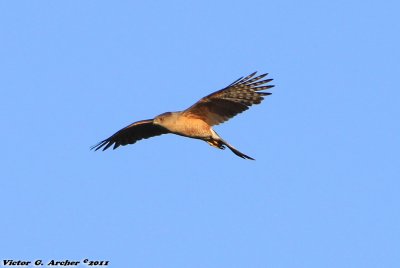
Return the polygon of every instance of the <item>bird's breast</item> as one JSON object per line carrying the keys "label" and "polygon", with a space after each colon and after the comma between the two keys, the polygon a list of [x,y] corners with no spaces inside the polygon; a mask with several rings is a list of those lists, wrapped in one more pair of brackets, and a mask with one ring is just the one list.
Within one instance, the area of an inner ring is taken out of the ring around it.
{"label": "bird's breast", "polygon": [[211,128],[207,123],[200,119],[183,116],[180,116],[175,122],[173,125],[169,126],[169,130],[174,133],[180,135],[193,138],[197,138],[201,139],[209,137],[212,135],[211,130]]}

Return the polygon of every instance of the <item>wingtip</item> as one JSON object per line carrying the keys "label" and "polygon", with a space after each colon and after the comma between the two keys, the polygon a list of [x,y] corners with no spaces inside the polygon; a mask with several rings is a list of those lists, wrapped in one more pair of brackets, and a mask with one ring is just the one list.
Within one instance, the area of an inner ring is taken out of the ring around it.
{"label": "wingtip", "polygon": [[101,144],[99,142],[98,144],[91,146],[90,145],[90,150],[93,151],[93,150],[96,151],[100,148],[97,147]]}
{"label": "wingtip", "polygon": [[[90,149],[90,150],[94,150],[95,152],[102,148],[107,142],[107,140],[104,140],[100,142],[95,145],[91,146]],[[108,146],[104,147],[102,151],[103,151],[109,147],[106,147]]]}
{"label": "wingtip", "polygon": [[258,71],[255,71],[248,76],[252,77],[257,74]]}

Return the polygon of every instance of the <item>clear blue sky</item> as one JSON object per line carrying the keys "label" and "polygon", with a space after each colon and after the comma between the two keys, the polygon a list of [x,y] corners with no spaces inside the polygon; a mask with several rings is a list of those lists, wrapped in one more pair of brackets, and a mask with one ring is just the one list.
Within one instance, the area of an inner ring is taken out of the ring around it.
{"label": "clear blue sky", "polygon": [[[319,267],[400,267],[400,101],[400,26],[399,1],[90,1],[1,1],[0,6],[0,109],[2,152],[0,158],[1,259],[44,260],[59,259],[80,260],[84,258],[109,260],[112,267],[216,267]],[[276,86],[264,102],[215,129],[238,149],[258,160],[246,161],[227,151],[216,150],[203,142],[170,135],[161,136],[113,151],[92,152],[89,147],[136,120],[150,118],[163,112],[184,109],[200,98],[255,70],[269,72]]]}

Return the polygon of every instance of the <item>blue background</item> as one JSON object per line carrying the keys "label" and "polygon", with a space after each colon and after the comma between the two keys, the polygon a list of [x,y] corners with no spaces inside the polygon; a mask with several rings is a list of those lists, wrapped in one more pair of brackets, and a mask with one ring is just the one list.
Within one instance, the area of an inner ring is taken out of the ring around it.
{"label": "blue background", "polygon": [[[172,1],[1,1],[0,6],[0,112],[2,150],[0,158],[1,259],[81,260],[86,258],[110,261],[113,267],[400,267],[400,157],[399,90],[400,63],[400,25],[398,1]],[[228,151],[217,150],[202,142],[171,135],[164,135],[113,151],[92,153],[88,148],[134,121],[150,118],[163,112],[185,109],[200,98],[256,70],[269,73],[276,86],[264,102],[215,129],[218,133],[235,147],[258,160],[246,161]]]}

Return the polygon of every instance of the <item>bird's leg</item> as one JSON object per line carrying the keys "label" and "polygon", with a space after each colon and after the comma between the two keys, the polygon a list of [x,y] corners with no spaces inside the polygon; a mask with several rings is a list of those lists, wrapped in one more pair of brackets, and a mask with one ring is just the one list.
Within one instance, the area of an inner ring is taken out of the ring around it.
{"label": "bird's leg", "polygon": [[209,139],[211,140],[206,140],[207,143],[212,146],[220,149],[225,149],[225,148],[224,144],[220,141],[219,140]]}
{"label": "bird's leg", "polygon": [[209,140],[207,142],[211,145],[220,149],[225,148],[226,145],[233,153],[242,158],[247,159],[255,160],[255,159],[242,153],[235,148],[224,140],[213,130],[212,129],[212,133],[213,137]]}

